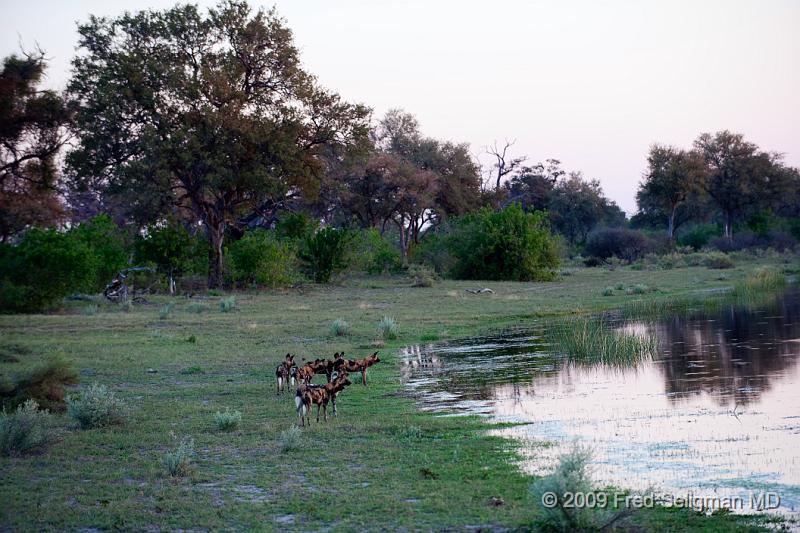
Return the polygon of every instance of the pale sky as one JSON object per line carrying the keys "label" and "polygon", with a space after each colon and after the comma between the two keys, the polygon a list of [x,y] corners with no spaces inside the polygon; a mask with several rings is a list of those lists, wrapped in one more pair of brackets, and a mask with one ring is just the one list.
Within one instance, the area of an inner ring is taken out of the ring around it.
{"label": "pale sky", "polygon": [[[327,0],[279,0],[274,4],[293,30],[307,70],[317,75],[322,84],[349,99],[370,105],[378,117],[391,107],[401,107],[417,116],[426,135],[470,144],[476,155],[495,140],[516,139],[514,155],[527,155],[532,163],[547,158],[560,159],[568,170],[582,170],[587,177],[598,178],[609,196],[631,215],[635,210],[634,194],[645,167],[647,147],[655,141],[687,147],[700,132],[728,129],[740,132],[766,150],[783,152],[791,165],[800,167],[800,0],[585,1]],[[52,59],[47,86],[61,89],[69,76],[69,62],[77,42],[76,21],[85,21],[89,14],[115,15],[127,10],[172,6],[173,0],[81,1],[56,0],[0,1],[0,55],[17,52],[20,39],[28,48],[38,42]],[[251,5],[270,7],[273,3],[251,0]]]}

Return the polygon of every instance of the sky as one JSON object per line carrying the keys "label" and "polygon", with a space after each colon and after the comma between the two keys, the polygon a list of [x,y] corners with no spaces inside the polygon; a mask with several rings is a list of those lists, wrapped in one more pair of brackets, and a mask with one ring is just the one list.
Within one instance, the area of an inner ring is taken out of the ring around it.
{"label": "sky", "polygon": [[[274,5],[292,29],[306,69],[317,76],[323,86],[338,92],[346,99],[373,107],[376,118],[395,106],[416,115],[425,135],[469,144],[482,163],[490,165],[485,146],[514,139],[513,155],[526,155],[531,163],[550,158],[560,159],[565,169],[582,171],[586,177],[599,179],[607,195],[631,215],[636,210],[635,193],[646,168],[647,149],[654,141],[688,148],[700,133],[727,129],[739,132],[764,149],[784,153],[788,164],[800,167],[800,0],[558,0],[546,1],[394,0],[278,0]],[[76,24],[92,15],[113,16],[129,10],[169,8],[174,0],[0,0],[0,53],[4,56],[38,43],[51,60],[46,86],[61,89],[69,77],[69,63],[77,44]],[[250,0],[251,6],[270,8],[273,3]],[[206,6],[217,2],[204,0],[196,3]]]}

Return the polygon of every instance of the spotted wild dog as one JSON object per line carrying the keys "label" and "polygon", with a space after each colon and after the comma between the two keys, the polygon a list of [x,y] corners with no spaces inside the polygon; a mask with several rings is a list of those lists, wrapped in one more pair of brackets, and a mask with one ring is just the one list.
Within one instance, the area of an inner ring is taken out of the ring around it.
{"label": "spotted wild dog", "polygon": [[291,354],[287,353],[283,362],[278,365],[275,372],[277,385],[277,392],[281,393],[285,387],[288,392],[289,388],[290,380],[291,380],[291,386],[295,385],[296,370],[292,370],[296,368],[296,366],[293,360],[295,358]]}
{"label": "spotted wild dog", "polygon": [[327,404],[332,401],[334,408],[334,412],[336,411],[335,402],[337,394],[351,384],[347,372],[341,372],[332,382],[321,385],[301,385],[297,390],[295,398],[295,402],[298,415],[300,418],[300,425],[305,427],[306,423],[310,423],[309,415],[313,404],[318,406],[316,421],[319,422],[319,416],[320,408],[322,408],[324,415],[324,420],[327,421]]}
{"label": "spotted wild dog", "polygon": [[366,386],[367,384],[367,369],[374,364],[380,362],[377,351],[371,355],[361,359],[353,360],[349,360],[345,359],[343,363],[339,364],[341,369],[347,372],[360,372],[362,377],[362,384]]}
{"label": "spotted wild dog", "polygon": [[338,352],[334,354],[334,359],[325,361],[326,365],[324,371],[326,375],[327,382],[332,382],[332,377],[339,368],[344,357],[344,352],[340,353]]}

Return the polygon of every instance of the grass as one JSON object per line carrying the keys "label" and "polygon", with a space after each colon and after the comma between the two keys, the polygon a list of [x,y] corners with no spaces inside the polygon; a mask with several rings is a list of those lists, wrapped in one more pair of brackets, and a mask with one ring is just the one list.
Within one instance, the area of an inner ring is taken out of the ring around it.
{"label": "grass", "polygon": [[[738,260],[727,281],[717,281],[718,272],[701,266],[657,272],[576,268],[562,281],[546,283],[480,282],[495,293],[478,297],[464,292],[476,283],[444,280],[427,289],[411,288],[407,278],[352,278],[337,286],[305,286],[302,291],[283,290],[236,293],[236,313],[174,313],[169,321],[157,321],[154,309],[172,300],[165,296],[147,297],[154,305],[137,305],[128,313],[102,313],[90,318],[77,313],[0,316],[3,345],[21,344],[31,351],[14,363],[0,363],[2,374],[28,372],[52,355],[64,358],[79,372],[82,382],[100,381],[137,408],[124,427],[71,432],[36,456],[0,459],[0,528],[14,531],[100,529],[143,530],[156,527],[178,529],[399,530],[463,530],[476,525],[524,528],[535,522],[540,507],[529,490],[534,479],[518,470],[515,443],[486,433],[492,426],[479,417],[440,417],[420,411],[403,393],[398,349],[426,338],[457,338],[569,315],[594,313],[623,306],[633,298],[622,291],[607,297],[600,293],[605,286],[657,285],[661,291],[635,297],[644,301],[704,294],[743,281],[763,264],[780,269],[781,263]],[[373,352],[376,325],[385,315],[403,326],[381,351],[381,363],[371,368],[368,388],[356,383],[338,397],[339,417],[301,430],[292,451],[284,451],[297,417],[292,396],[275,394],[274,369],[288,351],[312,358],[344,350],[351,359]],[[703,517],[689,511],[653,509],[633,517],[640,529],[725,531],[749,527],[754,520],[740,517]],[[193,476],[172,477],[164,464],[165,455],[177,452],[173,434],[194,439]],[[210,417],[234,403],[244,416],[236,433],[209,431]],[[349,322],[349,336],[332,338],[328,327],[336,317]],[[287,527],[274,519],[291,515],[295,521]],[[184,341],[193,332],[204,341],[193,344]],[[487,504],[492,497],[503,498],[502,507]]]}
{"label": "grass", "polygon": [[600,363],[611,366],[632,366],[644,359],[656,355],[659,348],[659,341],[651,332],[636,333],[614,328],[601,316],[573,318],[555,323],[546,329],[548,340],[554,353],[565,356],[569,359],[582,364]]}
{"label": "grass", "polygon": [[239,411],[232,411],[227,408],[225,412],[216,412],[214,415],[214,424],[218,431],[230,431],[239,427],[242,420],[242,413]]}
{"label": "grass", "polygon": [[330,330],[333,335],[337,337],[347,336],[350,332],[350,325],[345,320],[339,319],[335,319],[331,324]]}

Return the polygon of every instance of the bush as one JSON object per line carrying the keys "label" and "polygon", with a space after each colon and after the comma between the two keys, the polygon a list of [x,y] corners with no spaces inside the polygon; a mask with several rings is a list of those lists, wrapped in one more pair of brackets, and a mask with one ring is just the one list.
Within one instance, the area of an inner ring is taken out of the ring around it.
{"label": "bush", "polygon": [[394,318],[386,316],[384,316],[381,320],[378,325],[378,332],[380,336],[384,339],[395,339],[397,336],[397,326]]}
{"label": "bush", "polygon": [[229,431],[238,427],[242,419],[242,413],[239,411],[231,411],[227,408],[225,412],[216,412],[214,415],[214,422],[217,429],[221,431]]}
{"label": "bush", "polygon": [[720,231],[718,226],[714,224],[703,224],[696,225],[681,234],[677,238],[677,243],[682,246],[687,246],[693,248],[696,252],[707,246],[713,237],[719,235]]}
{"label": "bush", "polygon": [[162,306],[159,311],[159,319],[164,320],[168,318],[171,314],[174,308],[175,304],[171,302]]}
{"label": "bush", "polygon": [[219,307],[221,312],[226,313],[236,310],[236,296],[230,296],[226,298],[222,298],[219,302]]}
{"label": "bush", "polygon": [[703,260],[703,265],[711,269],[724,269],[733,268],[735,265],[734,261],[726,254],[719,252],[711,252],[706,254]]}
{"label": "bush", "polygon": [[334,336],[345,336],[349,335],[350,331],[350,327],[348,323],[342,319],[337,319],[332,322],[331,327],[331,331]]}
{"label": "bush", "polygon": [[541,212],[525,213],[518,203],[512,205],[497,213],[487,208],[465,216],[457,224],[456,230],[450,235],[450,249],[455,261],[451,274],[458,279],[478,279],[524,281],[544,281],[556,278],[554,270],[559,264],[558,251],[553,237],[550,232],[545,214]]}
{"label": "bush", "polygon": [[537,529],[544,531],[572,532],[577,531],[599,531],[611,524],[627,510],[615,511],[610,507],[566,505],[565,494],[588,494],[595,491],[589,468],[592,455],[588,448],[575,445],[571,451],[562,455],[554,472],[534,483],[531,488],[534,501],[542,502],[545,495],[555,494],[555,501],[552,507],[542,505],[542,511],[537,520]]}
{"label": "bush", "polygon": [[426,233],[419,244],[411,248],[410,259],[415,262],[430,265],[438,274],[443,275],[448,274],[452,272],[456,263],[456,259],[451,251],[454,228],[451,224],[444,227],[440,228],[435,232],[430,232]]}
{"label": "bush", "polygon": [[197,302],[193,302],[187,306],[187,311],[191,313],[201,314],[202,313],[208,311],[208,307],[204,304]]}
{"label": "bush", "polygon": [[0,311],[9,312],[32,312],[45,310],[70,293],[91,291],[96,285],[96,259],[92,250],[83,242],[73,235],[50,230],[33,229],[28,231],[18,245],[0,244]]}
{"label": "bush", "polygon": [[36,400],[27,400],[10,413],[3,410],[0,414],[0,454],[6,456],[19,455],[33,451],[46,445],[55,440],[55,432],[51,415],[47,410],[40,410]]}
{"label": "bush", "polygon": [[300,448],[302,437],[302,432],[297,426],[293,426],[283,431],[282,431],[279,437],[279,448],[282,454],[295,449]]}
{"label": "bush", "polygon": [[397,272],[402,269],[402,259],[398,248],[381,235],[377,228],[369,228],[358,233],[354,245],[354,261],[356,267],[370,274],[379,274]]}
{"label": "bush", "polygon": [[191,471],[191,461],[194,454],[194,443],[192,439],[183,439],[176,449],[165,454],[163,462],[168,474],[172,477],[182,477],[188,475]]}
{"label": "bush", "polygon": [[128,413],[127,403],[117,397],[114,392],[109,390],[106,386],[95,383],[81,394],[68,396],[66,401],[68,416],[74,420],[83,429],[103,427],[114,425],[120,425],[124,423]]}
{"label": "bush", "polygon": [[231,268],[231,275],[235,283],[240,285],[249,284],[271,287],[275,287],[290,284],[296,276],[295,272],[296,262],[295,252],[289,244],[278,239],[273,232],[261,229],[246,232],[242,238],[229,246],[227,255]]}
{"label": "bush", "polygon": [[275,232],[278,238],[288,240],[301,240],[312,234],[317,228],[318,224],[310,218],[304,213],[300,212],[296,213],[288,213],[281,216],[278,221],[275,227]]}
{"label": "bush", "polygon": [[[134,246],[137,262],[155,265],[158,272],[166,277],[171,285],[184,272],[192,270],[191,261],[196,260],[195,255],[200,253],[207,262],[207,250],[203,250],[205,244],[199,235],[191,235],[182,224],[172,223],[166,225],[148,228],[146,234],[138,237]],[[171,294],[174,286],[169,286]]]}
{"label": "bush", "polygon": [[626,294],[631,295],[640,295],[648,293],[651,289],[647,285],[643,284],[637,284],[630,287],[626,290]]}
{"label": "bush", "polygon": [[65,386],[77,383],[77,374],[67,362],[58,358],[52,358],[44,364],[35,368],[29,373],[17,379],[15,383],[8,383],[0,387],[0,396],[4,408],[12,409],[30,400],[35,400],[38,405],[53,411],[63,411],[65,407],[64,403],[65,397]]}
{"label": "bush", "polygon": [[651,243],[646,235],[638,231],[621,228],[604,228],[593,232],[589,235],[583,253],[594,259],[604,261],[612,257],[618,258],[625,261],[632,262],[640,258],[649,250]]}
{"label": "bush", "polygon": [[602,295],[605,296],[613,296],[614,294],[614,288],[612,287],[605,287],[602,291]]}
{"label": "bush", "polygon": [[121,229],[108,214],[100,214],[80,224],[70,231],[70,236],[74,236],[77,241],[83,243],[90,249],[94,259],[95,269],[94,278],[87,292],[100,292],[123,269],[129,265],[130,232]]}
{"label": "bush", "polygon": [[411,279],[413,287],[432,287],[434,284],[437,278],[435,271],[430,266],[419,264],[411,264],[408,269],[408,274]]}
{"label": "bush", "polygon": [[347,251],[352,237],[346,230],[329,227],[325,227],[305,239],[301,247],[299,255],[303,262],[307,271],[315,283],[326,283],[330,281],[332,275],[341,271],[347,267]]}

